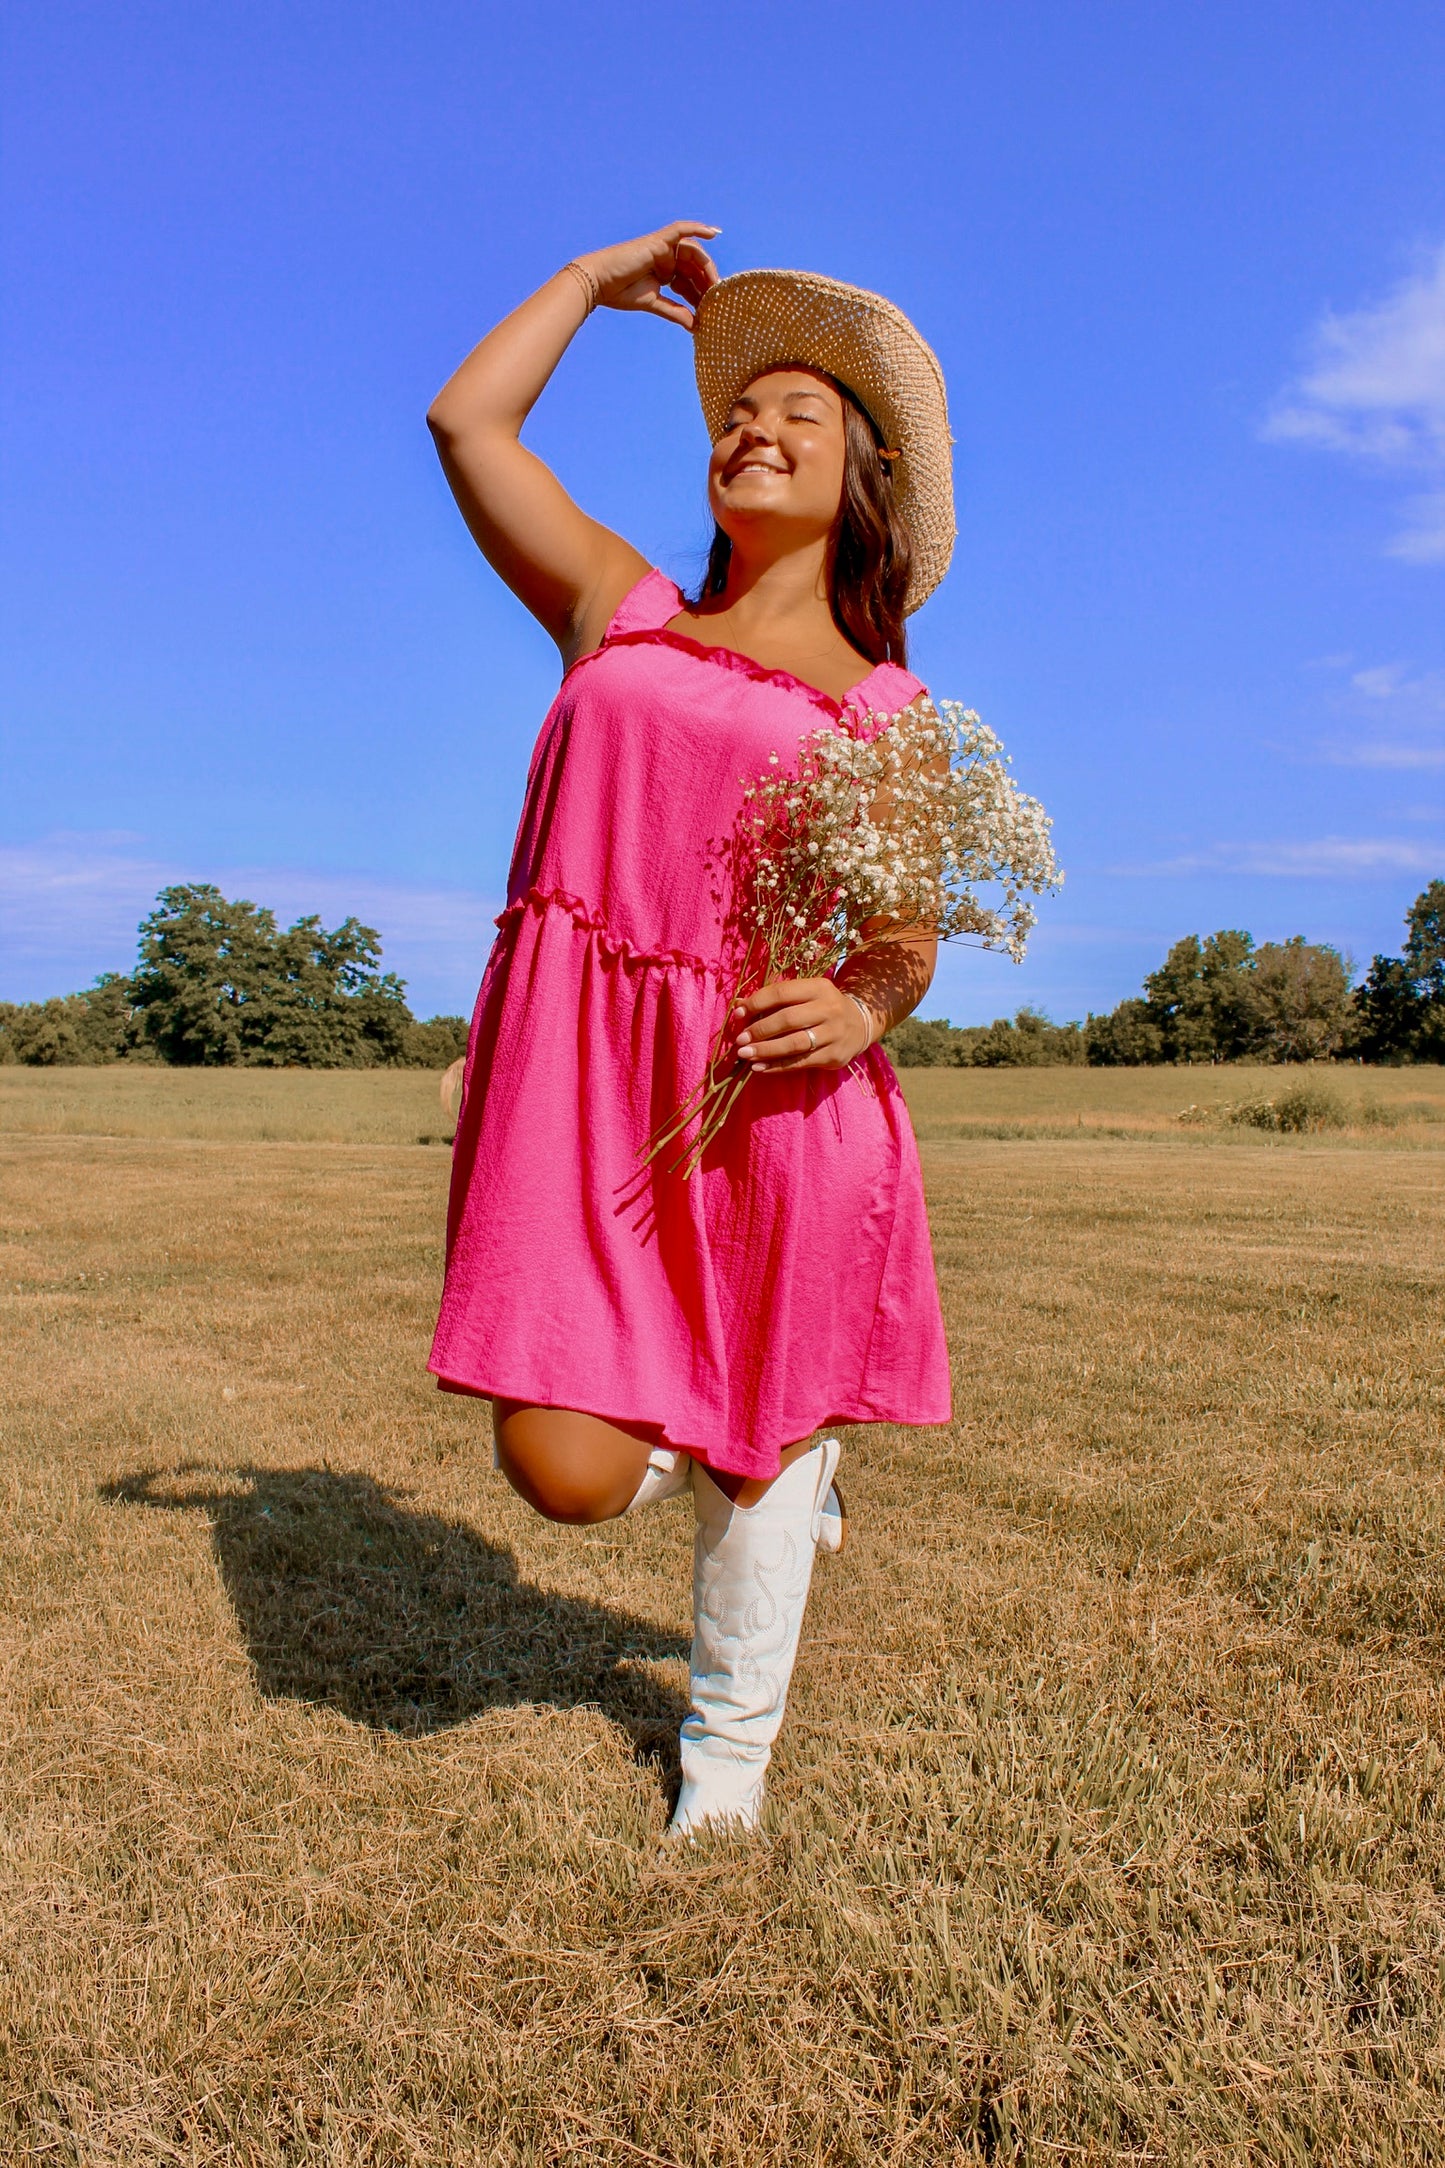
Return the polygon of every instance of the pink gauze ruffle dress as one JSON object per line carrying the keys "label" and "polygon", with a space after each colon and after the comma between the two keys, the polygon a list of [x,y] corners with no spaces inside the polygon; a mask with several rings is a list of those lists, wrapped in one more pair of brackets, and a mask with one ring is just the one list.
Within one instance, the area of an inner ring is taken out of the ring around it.
{"label": "pink gauze ruffle dress", "polygon": [[753,1078],[691,1181],[640,1161],[649,1137],[698,1084],[730,993],[713,853],[739,816],[744,785],[796,756],[800,739],[845,712],[897,712],[923,690],[904,669],[880,665],[840,705],[788,675],[666,629],[683,605],[676,585],[652,571],[625,597],[600,648],[570,669],[537,739],[503,912],[473,1017],[453,1164],[445,1283],[430,1365],[445,1389],[578,1410],[645,1427],[723,1471],[766,1478],[777,1472],[780,1448],[830,1422],[942,1423],[950,1417],[949,1370],[916,1147],[893,1067],[876,1046],[854,1069]]}

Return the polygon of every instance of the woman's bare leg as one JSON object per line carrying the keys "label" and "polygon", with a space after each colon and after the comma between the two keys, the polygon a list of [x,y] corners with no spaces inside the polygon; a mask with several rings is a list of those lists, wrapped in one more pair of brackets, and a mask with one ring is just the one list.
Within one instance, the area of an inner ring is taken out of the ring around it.
{"label": "woman's bare leg", "polygon": [[[733,1504],[746,1508],[750,1507],[764,1496],[775,1478],[765,1479],[747,1478],[708,1467],[707,1471],[712,1481]],[[780,1454],[779,1474],[811,1447],[812,1439],[803,1439],[783,1448]]]}
{"label": "woman's bare leg", "polygon": [[[648,1453],[658,1441],[655,1429],[615,1423],[577,1411],[494,1399],[493,1422],[500,1464],[513,1488],[538,1512],[553,1520],[578,1524],[594,1523],[621,1515],[636,1495],[647,1467]],[[748,1509],[764,1496],[774,1479],[750,1478],[709,1468],[708,1474],[731,1503]],[[806,1438],[781,1449],[779,1473],[811,1447]]]}
{"label": "woman's bare leg", "polygon": [[636,1495],[647,1468],[649,1451],[659,1442],[655,1429],[617,1424],[576,1411],[494,1399],[493,1423],[500,1464],[512,1487],[538,1512],[555,1521],[577,1524],[596,1523],[622,1514]]}

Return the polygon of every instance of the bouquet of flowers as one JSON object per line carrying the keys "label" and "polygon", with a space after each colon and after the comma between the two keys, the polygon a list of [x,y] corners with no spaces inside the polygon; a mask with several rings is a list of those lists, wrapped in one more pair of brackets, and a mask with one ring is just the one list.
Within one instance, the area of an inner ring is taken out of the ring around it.
{"label": "bouquet of flowers", "polygon": [[[823,977],[860,950],[913,931],[955,939],[971,936],[1020,960],[1037,914],[1026,898],[1061,884],[1044,808],[1014,785],[1001,743],[972,710],[923,698],[895,716],[871,713],[842,728],[827,724],[803,739],[795,771],[785,773],[771,754],[770,773],[744,787],[741,817],[718,857],[725,881],[735,1000],[778,978]],[[669,1170],[690,1178],[748,1080],[749,1065],[728,1057],[724,1023],[695,1092],[650,1138],[644,1160],[678,1148]],[[987,883],[997,891],[991,903],[977,892]]]}

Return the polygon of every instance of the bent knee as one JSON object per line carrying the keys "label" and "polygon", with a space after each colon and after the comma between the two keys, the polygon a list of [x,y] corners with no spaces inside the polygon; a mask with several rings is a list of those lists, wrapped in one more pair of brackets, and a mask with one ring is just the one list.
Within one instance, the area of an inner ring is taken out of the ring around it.
{"label": "bent knee", "polygon": [[590,1470],[553,1464],[538,1456],[511,1450],[503,1440],[498,1453],[501,1469],[513,1489],[537,1512],[551,1521],[572,1525],[589,1525],[614,1517],[620,1509],[610,1488],[601,1487]]}
{"label": "bent knee", "polygon": [[592,1525],[614,1517],[618,1510],[612,1499],[589,1487],[552,1482],[524,1486],[514,1484],[541,1515],[552,1521],[570,1525]]}
{"label": "bent knee", "polygon": [[595,1417],[573,1411],[498,1400],[494,1404],[494,1432],[500,1465],[511,1486],[538,1512],[552,1521],[583,1526],[610,1519],[625,1511],[646,1469],[647,1440]]}

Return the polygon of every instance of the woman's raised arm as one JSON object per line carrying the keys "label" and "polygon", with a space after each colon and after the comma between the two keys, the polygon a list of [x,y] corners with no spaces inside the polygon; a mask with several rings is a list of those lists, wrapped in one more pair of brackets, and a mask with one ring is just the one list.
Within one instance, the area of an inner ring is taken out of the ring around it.
{"label": "woman's raised arm", "polygon": [[691,331],[695,304],[719,276],[701,241],[719,230],[694,221],[676,221],[653,234],[581,257],[552,278],[486,336],[437,395],[427,417],[447,478],[468,526],[484,556],[556,641],[566,666],[597,645],[617,603],[648,567],[636,548],[579,509],[547,466],[519,442],[523,424],[569,343],[595,304],[651,313]]}

